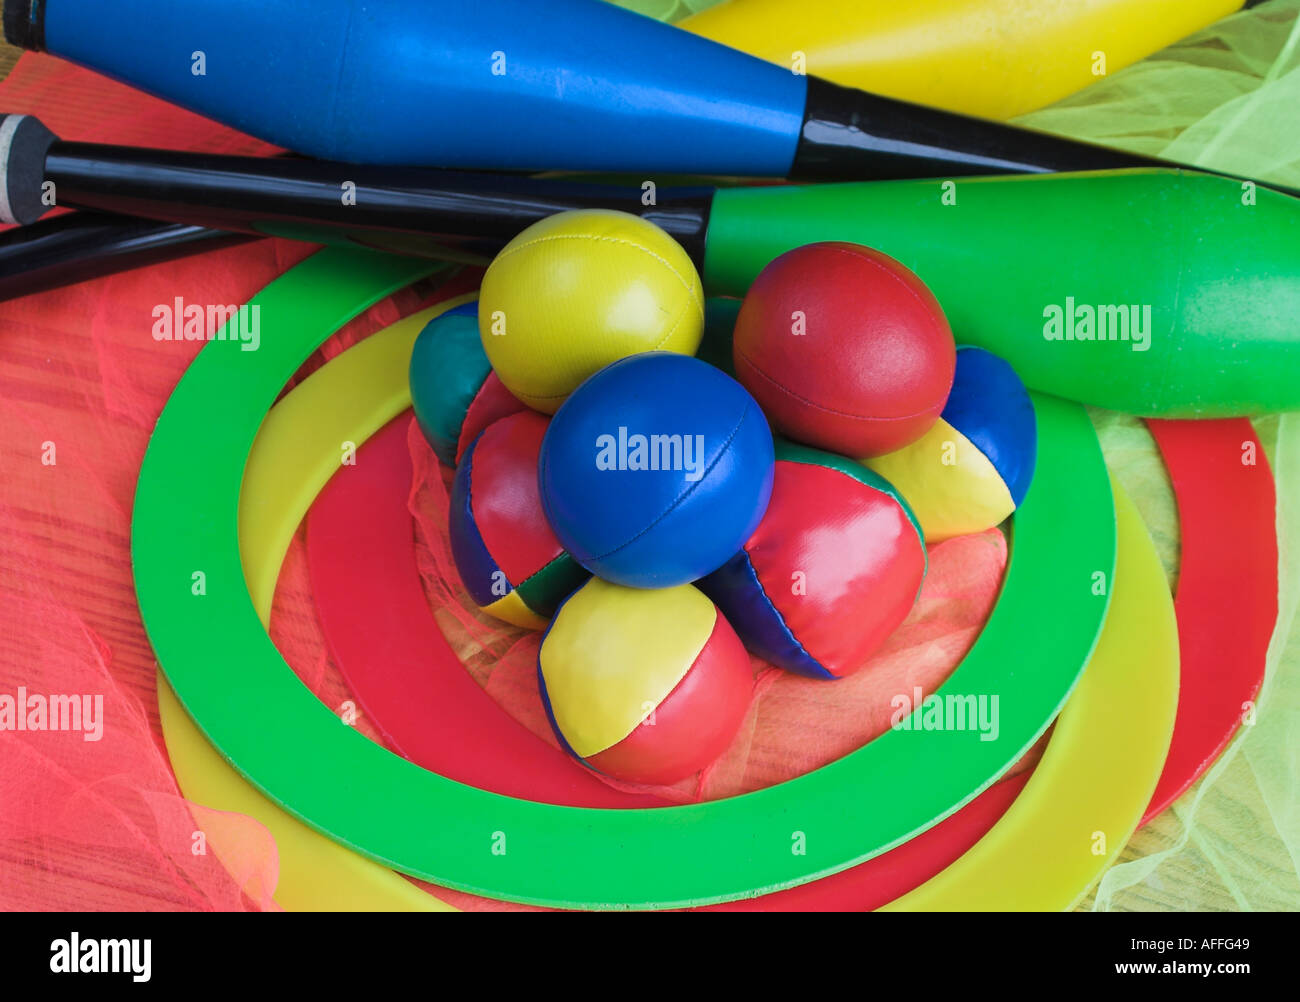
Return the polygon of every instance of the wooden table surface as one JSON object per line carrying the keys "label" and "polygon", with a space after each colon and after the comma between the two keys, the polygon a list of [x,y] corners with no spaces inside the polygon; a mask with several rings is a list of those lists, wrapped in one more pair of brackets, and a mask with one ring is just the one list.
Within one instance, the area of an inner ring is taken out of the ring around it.
{"label": "wooden table surface", "polygon": [[23,51],[5,42],[0,41],[0,80],[4,79],[13,67]]}

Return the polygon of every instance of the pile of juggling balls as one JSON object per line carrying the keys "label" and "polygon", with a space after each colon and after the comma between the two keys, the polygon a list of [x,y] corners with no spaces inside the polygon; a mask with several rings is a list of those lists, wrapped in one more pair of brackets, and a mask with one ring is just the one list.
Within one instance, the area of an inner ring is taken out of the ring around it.
{"label": "pile of juggling balls", "polygon": [[417,338],[409,371],[416,418],[438,457],[455,469],[448,520],[452,553],[464,587],[481,610],[517,626],[545,630],[537,662],[540,694],[561,745],[592,769],[626,783],[671,784],[698,772],[727,749],[747,712],[754,682],[749,654],[811,679],[836,680],[860,670],[912,609],[927,570],[927,544],[997,526],[1022,502],[1032,477],[1037,447],[1030,395],[1007,363],[980,348],[958,346],[940,305],[918,277],[897,261],[867,247],[833,241],[796,247],[769,262],[738,307],[710,309],[707,344],[730,343],[731,353],[702,351],[707,311],[700,279],[686,251],[654,223],[609,209],[555,214],[522,232],[501,251],[484,275],[478,300],[435,317]]}

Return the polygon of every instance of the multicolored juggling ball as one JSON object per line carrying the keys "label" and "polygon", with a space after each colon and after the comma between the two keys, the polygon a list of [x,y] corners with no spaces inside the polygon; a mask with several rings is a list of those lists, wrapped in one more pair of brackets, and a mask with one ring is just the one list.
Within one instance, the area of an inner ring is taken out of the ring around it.
{"label": "multicolored juggling ball", "polygon": [[587,570],[612,582],[638,588],[662,588],[691,582],[720,567],[754,531],[766,508],[772,485],[773,441],[767,422],[752,397],[737,382],[701,360],[678,354],[651,351],[616,362],[585,381],[553,417],[542,447],[539,471],[542,505],[558,540]]}
{"label": "multicolored juggling ball", "polygon": [[551,414],[582,381],[610,363],[634,353],[656,350],[695,354],[703,328],[703,290],[701,280],[685,249],[662,229],[636,215],[610,210],[576,210],[549,216],[522,231],[502,249],[484,274],[479,301],[479,326],[485,352],[504,385],[532,408]]}
{"label": "multicolored juggling ball", "polygon": [[542,629],[560,601],[589,576],[560,545],[542,511],[537,479],[538,457],[549,419],[533,411],[524,410],[490,424],[466,450],[453,481],[449,522],[452,556],[465,586],[476,604],[493,616],[524,628]]}
{"label": "multicolored juggling ball", "polygon": [[434,317],[418,335],[413,348],[409,371],[409,381],[413,406],[419,427],[441,461],[450,466],[455,466],[470,443],[493,421],[524,409],[525,405],[506,389],[492,370],[479,338],[477,319],[477,303],[468,303]]}
{"label": "multicolored juggling ball", "polygon": [[808,445],[859,458],[891,452],[919,438],[934,422],[944,405],[953,379],[955,348],[952,333],[937,300],[915,274],[883,253],[849,242],[805,244],[777,257],[760,272],[745,297],[736,322],[733,347],[736,375],[762,406],[776,432]]}
{"label": "multicolored juggling ball", "polygon": [[929,543],[984,530],[1002,523],[1020,505],[1029,487],[1036,462],[1037,441],[1035,411],[1027,390],[1009,363],[984,349],[964,345],[956,353],[956,373],[950,397],[939,419],[921,439],[896,452],[865,460],[867,465],[892,483],[908,499]]}
{"label": "multicolored juggling ball", "polygon": [[741,548],[724,566],[698,583],[700,588],[719,606],[751,652],[787,670],[820,679],[840,678],[856,672],[910,612],[925,576],[927,558],[920,528],[897,490],[856,461],[782,441],[777,444],[772,497],[765,516]]}
{"label": "multicolored juggling ball", "polygon": [[753,689],[749,657],[732,627],[709,599],[691,584],[652,590],[627,588],[594,577],[564,601],[543,639],[538,658],[539,685],[548,716],[562,747],[595,770],[625,782],[668,785],[690,776],[717,758],[728,747],[745,716]]}

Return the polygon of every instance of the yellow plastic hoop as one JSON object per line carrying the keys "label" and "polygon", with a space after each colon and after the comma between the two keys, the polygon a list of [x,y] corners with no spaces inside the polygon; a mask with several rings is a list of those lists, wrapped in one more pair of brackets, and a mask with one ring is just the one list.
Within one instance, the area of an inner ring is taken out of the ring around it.
{"label": "yellow plastic hoop", "polygon": [[1117,520],[1117,558],[1110,608],[1093,657],[1059,719],[1042,759],[1018,799],[979,842],[941,873],[881,910],[1063,910],[1072,908],[1113,861],[1138,826],[1160,776],[1172,736],[1179,690],[1179,646],[1174,608],[1161,562],[1135,505],[1112,476]]}
{"label": "yellow plastic hoop", "polygon": [[[241,495],[240,526],[241,552],[250,593],[264,626],[269,622],[276,580],[290,541],[313,499],[337,469],[347,442],[359,444],[411,404],[405,375],[415,337],[432,317],[475,298],[472,294],[453,298],[406,318],[352,347],[302,382],[269,412],[250,455]],[[334,842],[284,811],[245,781],[209,743],[180,704],[161,672],[157,673],[159,704],[164,740],[182,792],[188,799],[215,809],[242,813],[260,820],[272,833],[279,849],[280,878],[274,898],[284,909],[310,911],[456,911],[397,873]]]}

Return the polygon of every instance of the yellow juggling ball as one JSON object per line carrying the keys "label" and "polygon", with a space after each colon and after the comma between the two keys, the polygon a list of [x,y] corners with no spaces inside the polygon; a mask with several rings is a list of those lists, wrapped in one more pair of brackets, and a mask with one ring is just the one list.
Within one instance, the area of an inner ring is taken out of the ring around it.
{"label": "yellow juggling ball", "polygon": [[698,348],[703,331],[704,301],[701,279],[685,250],[663,229],[633,214],[610,210],[579,210],[555,214],[525,229],[501,250],[484,275],[479,302],[479,328],[486,354],[502,383],[526,405],[551,414],[584,379],[609,364],[634,353],[661,350],[690,355]]}

